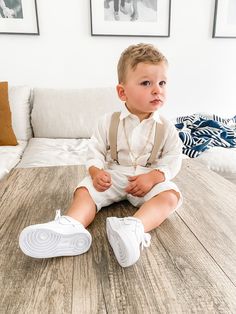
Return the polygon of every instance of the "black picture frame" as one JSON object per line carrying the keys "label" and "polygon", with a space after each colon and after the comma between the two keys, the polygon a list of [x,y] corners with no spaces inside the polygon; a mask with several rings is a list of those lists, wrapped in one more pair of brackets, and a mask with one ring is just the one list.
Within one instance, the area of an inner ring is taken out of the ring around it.
{"label": "black picture frame", "polygon": [[[0,22],[0,34],[27,35],[40,35],[38,17],[37,0],[21,0],[15,1],[15,7],[10,7],[7,0],[3,0],[5,5],[4,10],[0,6],[0,15],[1,13]],[[21,14],[18,13],[21,9]]]}
{"label": "black picture frame", "polygon": [[212,38],[236,38],[236,1],[234,0],[215,0],[214,16],[213,27]]}
{"label": "black picture frame", "polygon": [[[147,37],[170,37],[171,13],[171,0],[145,0],[145,3],[150,2],[150,7],[144,7],[142,1],[142,8],[140,0],[137,0],[137,8],[143,10],[141,12],[146,14],[140,14],[136,20],[132,19],[134,14],[133,0],[126,0],[124,8],[131,7],[131,12],[126,14],[119,10],[119,20],[117,20],[112,15],[114,12],[114,0],[90,0],[91,36],[112,36]],[[109,2],[109,7],[105,8],[105,2]]]}

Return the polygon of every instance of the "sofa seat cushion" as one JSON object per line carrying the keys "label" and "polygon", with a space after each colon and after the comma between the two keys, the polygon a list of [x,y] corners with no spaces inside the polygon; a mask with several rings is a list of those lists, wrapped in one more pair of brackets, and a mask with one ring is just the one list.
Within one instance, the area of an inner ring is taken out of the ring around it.
{"label": "sofa seat cushion", "polygon": [[36,138],[31,138],[25,151],[21,161],[17,166],[18,168],[39,167],[55,166],[72,165],[85,164],[86,158],[87,153],[88,139],[58,139]]}
{"label": "sofa seat cushion", "polygon": [[0,179],[3,179],[4,176],[9,173],[9,172],[15,165],[19,163],[21,157],[27,144],[27,141],[22,141],[18,140],[18,145],[16,146],[1,146],[0,149]]}
{"label": "sofa seat cushion", "polygon": [[216,172],[227,179],[236,184],[236,148],[230,148],[214,147],[207,150],[198,157],[196,159],[205,165],[210,169]]}

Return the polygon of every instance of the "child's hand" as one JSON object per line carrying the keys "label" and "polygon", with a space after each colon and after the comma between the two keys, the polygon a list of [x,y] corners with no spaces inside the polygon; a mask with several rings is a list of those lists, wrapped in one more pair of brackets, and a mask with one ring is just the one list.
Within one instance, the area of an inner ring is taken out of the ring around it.
{"label": "child's hand", "polygon": [[155,184],[162,182],[166,179],[164,175],[161,171],[157,170],[153,170],[148,173],[135,176],[129,177],[129,183],[125,191],[129,194],[134,195],[132,196],[142,197],[148,193],[152,188]]}
{"label": "child's hand", "polygon": [[111,177],[109,173],[101,169],[99,169],[93,177],[92,180],[93,180],[93,184],[96,190],[100,192],[106,191],[111,185]]}
{"label": "child's hand", "polygon": [[133,196],[142,197],[148,193],[151,190],[155,183],[154,184],[153,176],[148,173],[147,174],[143,174],[135,176],[129,177],[129,183],[125,190],[127,193],[133,195]]}

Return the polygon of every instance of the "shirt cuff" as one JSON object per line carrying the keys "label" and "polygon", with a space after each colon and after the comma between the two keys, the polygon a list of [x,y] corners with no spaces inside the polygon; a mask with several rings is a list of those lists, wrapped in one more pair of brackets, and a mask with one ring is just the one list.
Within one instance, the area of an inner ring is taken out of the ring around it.
{"label": "shirt cuff", "polygon": [[165,181],[169,181],[171,177],[170,172],[166,167],[159,167],[155,169],[158,170],[163,173],[164,173],[165,179]]}

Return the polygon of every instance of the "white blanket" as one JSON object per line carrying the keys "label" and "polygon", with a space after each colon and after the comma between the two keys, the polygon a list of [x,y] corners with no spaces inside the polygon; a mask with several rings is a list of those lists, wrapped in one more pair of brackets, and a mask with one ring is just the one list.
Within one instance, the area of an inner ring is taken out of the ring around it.
{"label": "white blanket", "polygon": [[22,141],[18,140],[18,143],[20,143],[16,146],[0,146],[0,179],[2,179],[15,165],[19,163],[20,159],[27,144],[27,141]]}
{"label": "white blanket", "polygon": [[21,162],[16,166],[21,168],[36,167],[58,166],[69,165],[76,165],[85,164],[87,152],[87,148],[89,139],[59,139],[37,138],[31,138],[25,151]]}

